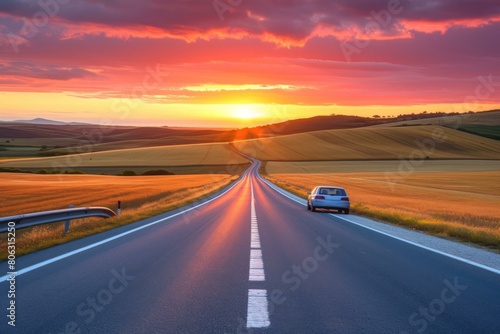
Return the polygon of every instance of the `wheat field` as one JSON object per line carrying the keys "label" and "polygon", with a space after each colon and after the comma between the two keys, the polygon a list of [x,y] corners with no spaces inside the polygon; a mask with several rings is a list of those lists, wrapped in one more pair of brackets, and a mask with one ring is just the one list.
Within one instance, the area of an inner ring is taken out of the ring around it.
{"label": "wheat field", "polygon": [[355,172],[360,173],[367,172],[392,173],[403,175],[408,173],[431,172],[441,172],[445,173],[452,172],[469,172],[492,171],[500,171],[500,160],[407,160],[374,160],[370,161],[289,161],[285,162],[281,161],[271,161],[266,163],[266,172],[270,174],[291,174],[310,173],[314,174],[327,173],[351,173]]}
{"label": "wheat field", "polygon": [[334,173],[310,174],[306,173],[296,174],[270,174],[266,178],[304,197],[316,185],[324,184],[344,187],[348,192],[354,212],[396,223],[400,220],[409,222],[408,226],[441,235],[500,249],[500,182],[500,171],[487,171],[483,172],[447,172],[415,173],[404,175],[381,173]]}
{"label": "wheat field", "polygon": [[85,153],[64,156],[40,158],[10,159],[0,161],[0,167],[35,168],[74,169],[81,167],[114,167],[145,166],[149,167],[154,166],[159,166],[163,167],[174,166],[215,165],[244,164],[248,163],[248,160],[239,155],[227,144],[222,144],[204,144],[182,145],[115,150],[99,152]]}
{"label": "wheat field", "polygon": [[[226,186],[238,177],[222,174],[153,176],[139,176],[133,177],[86,175],[46,175],[1,173],[0,178],[0,191],[1,195],[0,216],[9,216],[34,212],[67,208],[71,204],[77,207],[104,206],[116,211],[118,199],[122,202],[122,211],[120,216],[108,219],[91,218],[72,220],[69,234],[63,235],[63,223],[48,224],[16,231],[16,248],[18,256],[24,254],[130,223],[189,204]],[[6,259],[6,238],[2,237],[0,241],[0,260]]]}
{"label": "wheat field", "polygon": [[276,137],[233,142],[236,148],[246,154],[260,160],[271,161],[301,161],[364,160],[432,159],[500,159],[500,146],[497,141],[482,137],[439,126],[428,126],[396,127],[373,127],[339,130],[327,130]]}
{"label": "wheat field", "polygon": [[210,175],[181,175],[159,176],[137,176],[133,177],[92,175],[49,175],[6,173],[0,173],[0,191],[2,199],[0,206],[0,216],[7,216],[47,210],[61,209],[66,208],[70,205],[81,206],[104,206],[116,209],[117,201],[121,200],[125,208],[135,208],[159,198],[171,196],[188,188],[201,188],[229,180],[230,176],[214,174]]}

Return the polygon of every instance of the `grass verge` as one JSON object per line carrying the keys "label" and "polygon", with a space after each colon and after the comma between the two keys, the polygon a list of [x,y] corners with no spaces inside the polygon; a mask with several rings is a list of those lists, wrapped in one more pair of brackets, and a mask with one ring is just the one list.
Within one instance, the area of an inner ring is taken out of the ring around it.
{"label": "grass verge", "polygon": [[455,239],[464,242],[468,242],[500,251],[500,238],[496,235],[492,234],[487,230],[483,230],[473,227],[461,226],[444,221],[428,219],[372,208],[362,204],[355,204],[351,210],[352,212],[372,219],[386,222],[406,227],[431,234],[436,236]]}

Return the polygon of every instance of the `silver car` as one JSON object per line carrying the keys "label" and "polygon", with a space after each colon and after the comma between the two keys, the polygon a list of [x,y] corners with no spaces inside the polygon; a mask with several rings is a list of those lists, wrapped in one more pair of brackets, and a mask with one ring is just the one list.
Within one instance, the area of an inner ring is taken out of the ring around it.
{"label": "silver car", "polygon": [[307,207],[308,210],[316,211],[316,209],[331,209],[338,210],[339,213],[349,214],[350,206],[350,201],[345,190],[343,188],[332,186],[317,186],[308,194]]}

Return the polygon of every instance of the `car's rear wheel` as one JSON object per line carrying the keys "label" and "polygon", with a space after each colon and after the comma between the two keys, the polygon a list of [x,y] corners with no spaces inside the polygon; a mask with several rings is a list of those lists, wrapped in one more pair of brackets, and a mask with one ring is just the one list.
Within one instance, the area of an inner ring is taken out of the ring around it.
{"label": "car's rear wheel", "polygon": [[346,214],[349,214],[350,210],[348,209],[346,210],[344,210],[345,215]]}

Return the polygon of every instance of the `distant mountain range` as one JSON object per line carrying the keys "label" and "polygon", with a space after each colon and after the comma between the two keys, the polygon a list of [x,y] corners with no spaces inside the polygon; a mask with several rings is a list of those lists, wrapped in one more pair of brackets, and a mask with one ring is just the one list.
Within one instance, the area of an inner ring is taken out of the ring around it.
{"label": "distant mountain range", "polygon": [[90,123],[78,122],[64,122],[51,120],[43,118],[34,118],[36,119],[28,120],[24,120],[4,121],[0,121],[2,123],[14,123],[29,124],[50,125],[91,125]]}

